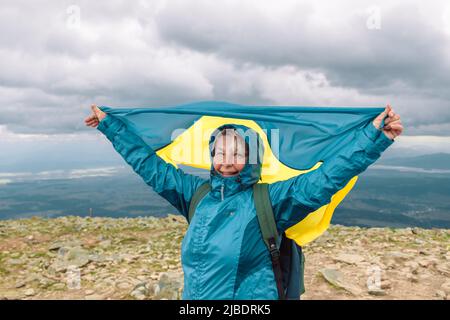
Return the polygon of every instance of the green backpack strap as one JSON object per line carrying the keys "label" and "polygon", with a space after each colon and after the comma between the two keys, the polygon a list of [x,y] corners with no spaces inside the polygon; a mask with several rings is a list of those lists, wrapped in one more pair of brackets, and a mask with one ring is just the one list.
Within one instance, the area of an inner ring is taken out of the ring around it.
{"label": "green backpack strap", "polygon": [[264,241],[269,250],[271,256],[272,264],[278,291],[279,299],[284,301],[285,295],[283,284],[280,257],[280,252],[277,246],[279,236],[269,196],[268,187],[268,183],[255,183],[253,186],[253,191],[255,207],[260,227]]}
{"label": "green backpack strap", "polygon": [[195,191],[195,192],[192,198],[189,206],[188,217],[188,223],[190,223],[195,212],[196,208],[198,204],[206,195],[211,189],[211,185],[207,182],[203,184]]}
{"label": "green backpack strap", "polygon": [[268,183],[254,183],[253,187],[255,207],[259,222],[264,241],[269,249],[270,251],[270,246],[269,239],[274,238],[278,243],[278,237],[279,237],[273,212],[269,197],[268,196]]}

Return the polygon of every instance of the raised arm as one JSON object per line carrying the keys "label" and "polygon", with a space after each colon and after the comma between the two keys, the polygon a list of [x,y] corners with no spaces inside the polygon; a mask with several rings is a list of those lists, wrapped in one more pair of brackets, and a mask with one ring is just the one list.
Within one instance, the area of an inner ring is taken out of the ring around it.
{"label": "raised arm", "polygon": [[317,169],[286,180],[277,182],[269,185],[269,192],[279,232],[283,231],[296,224],[324,205],[330,203],[332,196],[341,189],[355,176],[366,170],[368,166],[375,162],[388,147],[394,142],[393,138],[400,134],[403,128],[397,115],[390,113],[389,105],[385,112],[389,114],[384,132],[377,128],[380,124],[383,114],[369,124],[355,132],[354,139],[348,144],[333,158],[325,162]]}
{"label": "raised arm", "polygon": [[173,205],[183,216],[187,217],[190,202],[193,195],[197,188],[207,181],[206,180],[194,175],[187,174],[161,159],[152,148],[147,145],[141,138],[128,129],[126,125],[120,120],[110,115],[106,115],[98,124],[97,129],[103,133],[111,142],[115,149],[142,179],[158,193]]}

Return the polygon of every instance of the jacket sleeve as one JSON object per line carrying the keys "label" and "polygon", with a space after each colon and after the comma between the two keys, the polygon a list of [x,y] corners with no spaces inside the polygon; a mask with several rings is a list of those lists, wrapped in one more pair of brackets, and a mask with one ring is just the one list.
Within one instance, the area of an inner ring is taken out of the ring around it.
{"label": "jacket sleeve", "polygon": [[156,192],[164,198],[176,208],[183,216],[187,217],[191,198],[199,186],[206,182],[206,180],[194,175],[187,174],[161,159],[150,146],[149,146],[137,135],[130,131],[122,121],[108,114],[99,124],[97,128],[100,131],[111,141],[115,149],[142,179]]}
{"label": "jacket sleeve", "polygon": [[348,144],[335,156],[322,164],[319,168],[283,181],[276,182],[269,185],[269,195],[273,208],[278,230],[280,233],[304,219],[310,214],[331,201],[331,197],[342,188],[355,176],[366,170],[368,166],[375,162],[388,147],[394,142],[378,129],[371,122],[364,127],[356,131],[353,140]]}

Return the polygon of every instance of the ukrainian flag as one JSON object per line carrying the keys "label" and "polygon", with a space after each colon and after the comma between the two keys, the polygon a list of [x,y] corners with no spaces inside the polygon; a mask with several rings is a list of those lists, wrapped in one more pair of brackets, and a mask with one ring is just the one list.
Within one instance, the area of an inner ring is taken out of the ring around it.
{"label": "ukrainian flag", "polygon": [[[244,125],[253,129],[260,134],[264,144],[264,154],[261,182],[271,183],[282,180],[314,170],[338,153],[343,146],[350,142],[354,131],[364,127],[385,109],[383,108],[275,106],[256,106],[241,105],[218,101],[206,101],[202,102],[166,107],[140,108],[113,108],[102,106],[101,110],[120,119],[163,159],[177,167],[180,164],[207,170],[211,167],[208,144],[211,133],[218,127],[227,123]],[[346,186],[334,194],[330,202],[309,215],[304,220],[286,230],[286,235],[302,246],[320,236],[328,227],[335,209],[355,185],[358,177],[354,176]]]}

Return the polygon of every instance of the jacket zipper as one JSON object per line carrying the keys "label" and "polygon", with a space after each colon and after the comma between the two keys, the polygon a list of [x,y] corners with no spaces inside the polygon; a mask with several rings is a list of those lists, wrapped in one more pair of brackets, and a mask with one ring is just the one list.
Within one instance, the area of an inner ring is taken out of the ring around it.
{"label": "jacket zipper", "polygon": [[224,198],[224,183],[222,180],[221,191],[221,199],[223,202]]}

